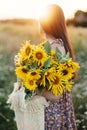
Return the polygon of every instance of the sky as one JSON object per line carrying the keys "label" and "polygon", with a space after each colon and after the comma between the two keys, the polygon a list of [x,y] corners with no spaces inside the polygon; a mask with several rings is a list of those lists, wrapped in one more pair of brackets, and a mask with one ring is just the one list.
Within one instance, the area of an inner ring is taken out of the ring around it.
{"label": "sky", "polygon": [[42,12],[45,7],[49,4],[58,4],[63,10],[66,18],[71,17],[72,17],[74,13],[76,10],[80,10],[87,11],[87,0],[0,0],[0,19],[16,18],[39,18],[40,13]]}

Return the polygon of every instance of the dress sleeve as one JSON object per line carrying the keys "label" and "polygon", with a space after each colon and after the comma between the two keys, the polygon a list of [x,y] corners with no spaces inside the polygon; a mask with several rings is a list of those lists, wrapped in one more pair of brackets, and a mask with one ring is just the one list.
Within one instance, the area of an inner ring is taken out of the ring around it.
{"label": "dress sleeve", "polygon": [[54,40],[51,44],[52,51],[53,50],[57,49],[55,48],[58,47],[58,49],[62,52],[63,56],[66,52],[65,50],[63,41],[61,39],[58,39]]}

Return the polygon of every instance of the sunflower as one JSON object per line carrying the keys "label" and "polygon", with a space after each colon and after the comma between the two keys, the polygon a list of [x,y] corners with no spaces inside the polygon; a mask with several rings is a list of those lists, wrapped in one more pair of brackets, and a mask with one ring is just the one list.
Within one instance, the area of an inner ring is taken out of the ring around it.
{"label": "sunflower", "polygon": [[31,70],[33,71],[29,71],[26,76],[30,78],[31,79],[37,80],[40,79],[41,75],[40,77],[40,72],[42,71],[39,70]]}
{"label": "sunflower", "polygon": [[55,72],[56,74],[55,68],[51,67],[53,68],[48,69],[48,70],[43,76],[42,75],[38,81],[39,84],[44,86],[45,88],[46,84],[46,81],[47,79],[49,83],[55,79]]}
{"label": "sunflower", "polygon": [[77,71],[76,70],[80,68],[79,64],[75,62],[72,62],[71,68],[73,73]]}
{"label": "sunflower", "polygon": [[28,76],[24,82],[25,88],[29,89],[31,91],[35,90],[37,87],[36,81],[32,79],[31,80]]}
{"label": "sunflower", "polygon": [[58,72],[60,72],[65,80],[68,80],[72,78],[73,76],[72,70],[66,65],[62,65],[61,67],[61,64],[58,68]]}
{"label": "sunflower", "polygon": [[45,75],[45,76],[48,80],[50,83],[50,81],[54,81],[55,80],[56,72],[55,68],[53,67],[49,69],[48,70]]}
{"label": "sunflower", "polygon": [[64,85],[63,86],[64,82],[64,81],[61,74],[57,73],[56,74],[55,80],[50,82],[50,88],[48,88],[52,90],[50,91],[52,91],[54,95],[58,96],[62,94],[63,93],[63,89]]}
{"label": "sunflower", "polygon": [[20,56],[22,62],[23,61],[27,59],[31,56],[32,52],[32,48],[29,42],[27,40],[23,45],[22,49],[21,47],[19,54],[20,52]]}
{"label": "sunflower", "polygon": [[64,65],[68,67],[72,72],[72,73],[76,72],[76,70],[80,68],[79,64],[73,61],[72,61],[71,57]]}
{"label": "sunflower", "polygon": [[44,49],[38,48],[34,51],[33,55],[34,61],[35,59],[38,63],[39,66],[40,64],[43,65],[47,58],[47,55]]}
{"label": "sunflower", "polygon": [[19,67],[16,67],[15,72],[18,77],[22,79],[25,79],[27,73],[27,69],[26,66],[21,67],[23,66]]}

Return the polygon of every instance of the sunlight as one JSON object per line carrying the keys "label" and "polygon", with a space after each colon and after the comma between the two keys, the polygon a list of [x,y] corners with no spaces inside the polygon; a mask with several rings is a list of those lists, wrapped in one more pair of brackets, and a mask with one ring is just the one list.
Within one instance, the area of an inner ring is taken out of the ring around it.
{"label": "sunlight", "polygon": [[32,10],[33,17],[36,19],[40,19],[39,18],[43,13],[45,9],[46,6],[44,5],[40,5],[42,6],[39,6],[35,9],[37,10],[33,12]]}
{"label": "sunlight", "polygon": [[87,1],[85,0],[81,0],[79,3],[79,0],[74,1],[72,0],[68,1],[70,0],[64,1],[66,0],[43,0],[45,1],[39,0],[34,1],[36,0],[0,0],[0,19],[5,18],[33,18],[38,19],[39,17],[42,13],[45,7],[49,4],[57,4],[62,7],[63,10],[66,18],[71,17],[76,10],[80,9],[84,10],[82,9],[86,10],[87,8]]}

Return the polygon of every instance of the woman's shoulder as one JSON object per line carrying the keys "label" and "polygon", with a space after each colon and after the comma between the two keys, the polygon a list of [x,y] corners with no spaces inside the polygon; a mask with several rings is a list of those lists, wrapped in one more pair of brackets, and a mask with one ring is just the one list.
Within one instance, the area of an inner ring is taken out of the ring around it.
{"label": "woman's shoulder", "polygon": [[63,54],[67,53],[65,51],[64,43],[62,39],[55,39],[50,42],[52,50],[56,50],[55,49],[57,46],[58,48],[62,53]]}
{"label": "woman's shoulder", "polygon": [[58,44],[56,45],[63,46],[64,45],[63,40],[59,38],[60,39],[56,38],[58,39],[55,39],[51,41],[51,45]]}

